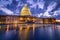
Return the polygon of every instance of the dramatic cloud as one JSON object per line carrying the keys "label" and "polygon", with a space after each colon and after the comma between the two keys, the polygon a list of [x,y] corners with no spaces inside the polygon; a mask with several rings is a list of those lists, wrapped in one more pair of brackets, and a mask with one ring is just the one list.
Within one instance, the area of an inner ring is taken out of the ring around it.
{"label": "dramatic cloud", "polygon": [[57,3],[55,2],[51,2],[47,8],[46,12],[47,11],[51,11],[56,7]]}
{"label": "dramatic cloud", "polygon": [[43,9],[44,7],[45,2],[42,0],[39,2],[38,0],[37,4],[39,8]]}
{"label": "dramatic cloud", "polygon": [[56,10],[56,12],[55,10],[53,15],[55,16],[60,15],[60,10]]}
{"label": "dramatic cloud", "polygon": [[54,8],[55,10],[55,8],[57,4],[56,2],[51,2],[47,8],[48,9],[44,12],[43,16],[51,17],[50,13],[48,12],[51,12]]}
{"label": "dramatic cloud", "polygon": [[9,15],[13,15],[13,12],[10,10],[9,9],[0,7],[0,11],[1,10],[7,14]]}
{"label": "dramatic cloud", "polygon": [[37,15],[39,17],[43,16],[43,13],[41,13]]}
{"label": "dramatic cloud", "polygon": [[19,2],[17,6],[18,7],[25,5],[24,4],[20,2]]}
{"label": "dramatic cloud", "polygon": [[7,5],[12,3],[12,0],[7,0],[9,1],[4,0],[0,0],[0,6],[7,6]]}
{"label": "dramatic cloud", "polygon": [[45,2],[42,0],[38,0],[35,2],[32,0],[27,0],[27,4],[28,3],[32,5],[29,7],[33,8],[37,8],[35,7],[39,6],[37,7],[43,9],[44,5]]}
{"label": "dramatic cloud", "polygon": [[[0,10],[3,11],[2,13],[6,13],[7,15],[20,15],[20,12],[23,6],[24,6],[24,4],[28,4],[29,9],[29,7],[32,14],[32,16],[37,16],[37,17],[52,17],[52,16],[54,17],[57,18],[57,16],[60,17],[58,15],[60,15],[60,8],[59,8],[60,6],[59,6],[60,4],[59,4],[59,0],[0,0]],[[57,6],[58,6],[58,7]],[[1,13],[1,12],[0,13]],[[1,15],[1,14],[0,15]]]}

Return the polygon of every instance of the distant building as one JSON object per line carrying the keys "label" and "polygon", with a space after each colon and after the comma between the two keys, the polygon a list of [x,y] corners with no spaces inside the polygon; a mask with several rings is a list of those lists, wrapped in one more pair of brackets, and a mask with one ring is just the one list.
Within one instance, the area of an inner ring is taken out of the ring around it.
{"label": "distant building", "polygon": [[20,16],[12,15],[6,15],[4,16],[0,15],[0,24],[14,24],[27,23],[47,23],[52,24],[50,23],[55,23],[55,18],[40,18],[32,16],[30,15],[32,15],[29,8],[28,8],[27,4],[25,4],[21,11]]}

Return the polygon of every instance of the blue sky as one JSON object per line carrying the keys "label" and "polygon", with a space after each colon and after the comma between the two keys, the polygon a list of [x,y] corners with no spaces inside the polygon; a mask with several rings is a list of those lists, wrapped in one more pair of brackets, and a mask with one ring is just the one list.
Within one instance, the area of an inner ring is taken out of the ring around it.
{"label": "blue sky", "polygon": [[20,15],[20,12],[22,8],[24,5],[24,4],[28,4],[28,8],[29,7],[32,14],[32,16],[43,17],[55,17],[56,19],[60,19],[60,0],[0,0],[0,15]]}

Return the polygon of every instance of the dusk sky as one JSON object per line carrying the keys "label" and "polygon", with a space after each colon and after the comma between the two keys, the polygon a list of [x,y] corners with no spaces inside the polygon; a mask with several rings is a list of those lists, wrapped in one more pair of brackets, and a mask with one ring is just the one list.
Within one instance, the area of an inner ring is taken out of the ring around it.
{"label": "dusk sky", "polygon": [[43,17],[55,17],[56,19],[60,19],[60,0],[0,0],[0,15],[20,15],[21,9],[23,8],[24,4],[28,4],[28,8],[29,7],[32,14],[32,16]]}

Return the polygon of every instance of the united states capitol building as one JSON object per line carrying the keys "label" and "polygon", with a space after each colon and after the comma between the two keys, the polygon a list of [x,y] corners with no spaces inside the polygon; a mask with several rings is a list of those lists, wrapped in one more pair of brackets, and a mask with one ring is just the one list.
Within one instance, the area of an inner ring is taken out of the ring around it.
{"label": "united states capitol building", "polygon": [[30,10],[27,5],[28,4],[25,4],[20,13],[20,16],[12,15],[5,15],[7,16],[3,15],[5,16],[0,15],[0,24],[13,24],[17,23],[15,24],[26,23],[49,23],[50,24],[55,23],[55,18],[40,18],[35,16],[31,16],[32,14],[30,11]]}

